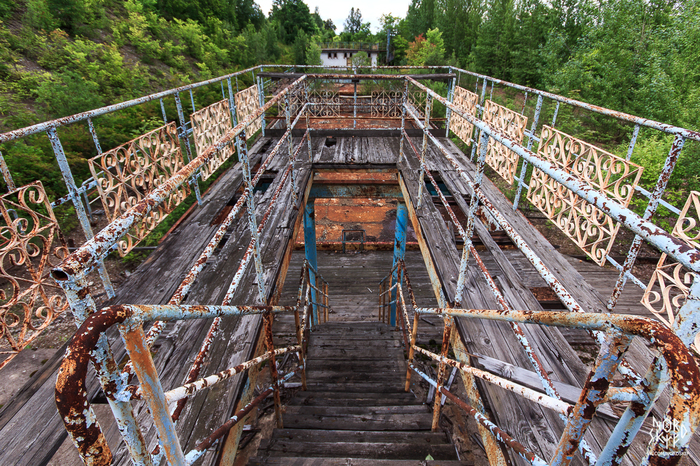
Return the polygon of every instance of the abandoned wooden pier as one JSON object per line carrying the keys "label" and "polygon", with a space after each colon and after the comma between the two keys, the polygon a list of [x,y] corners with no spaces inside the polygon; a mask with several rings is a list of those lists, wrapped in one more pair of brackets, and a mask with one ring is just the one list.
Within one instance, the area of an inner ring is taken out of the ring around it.
{"label": "abandoned wooden pier", "polygon": [[[639,464],[643,459],[700,464],[700,445],[694,431],[698,421],[700,375],[689,347],[694,337],[679,327],[664,327],[640,301],[649,303],[648,294],[627,286],[610,315],[609,294],[617,294],[618,271],[564,257],[528,220],[483,172],[488,163],[500,177],[527,189],[527,200],[553,219],[589,215],[584,232],[570,232],[595,262],[604,263],[619,227],[631,229],[691,271],[700,252],[627,209],[641,171],[627,161],[591,162],[601,173],[611,166],[625,166],[602,183],[546,158],[546,144],[568,136],[547,125],[535,138],[544,93],[539,93],[531,130],[524,116],[486,99],[487,78],[476,77],[481,96],[456,85],[468,72],[452,69],[420,76],[343,74],[256,73],[257,85],[233,95],[230,76],[221,79],[225,99],[195,113],[179,137],[173,122],[157,137],[191,138],[197,151],[154,185],[123,188],[141,191],[135,202],[111,202],[113,223],[53,269],[53,277],[63,288],[80,328],[66,352],[51,359],[0,414],[0,464],[54,464],[67,454],[91,464],[234,464],[243,427],[262,400],[273,399],[277,426],[248,464],[461,464],[451,439],[438,429],[442,396],[477,420],[479,439],[491,464]],[[238,162],[224,171],[196,205],[104,305],[97,309],[87,278],[113,248],[128,252],[178,203],[179,191],[214,173],[235,151]],[[107,151],[93,161],[100,194],[108,198],[119,180],[99,181],[127,170],[106,166]],[[434,387],[435,402],[428,404],[412,395],[407,377]],[[329,225],[330,200],[357,203],[338,224]],[[659,440],[657,425],[665,421],[685,430],[676,443]],[[458,400],[445,384],[451,371],[460,375],[467,399]],[[680,323],[692,315],[697,303],[692,294],[676,312]],[[448,82],[446,98],[425,87],[422,80]],[[432,377],[418,361],[418,353],[437,367]],[[446,109],[445,118],[431,120],[433,105]],[[698,133],[669,127],[667,131],[693,139]],[[593,355],[584,363],[577,352],[583,345]],[[360,82],[380,89],[357,95]],[[446,135],[446,127],[465,144],[460,147]],[[524,182],[528,162],[535,167],[528,185]],[[246,141],[260,127],[261,136]]]}

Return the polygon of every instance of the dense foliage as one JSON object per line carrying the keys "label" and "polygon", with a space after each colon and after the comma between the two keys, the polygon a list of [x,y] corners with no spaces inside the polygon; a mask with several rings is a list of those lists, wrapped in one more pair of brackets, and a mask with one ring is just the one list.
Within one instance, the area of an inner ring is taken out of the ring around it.
{"label": "dense foliage", "polygon": [[[385,13],[375,34],[358,9],[352,7],[341,31],[316,11],[312,13],[302,0],[275,0],[268,17],[253,0],[0,0],[0,131],[17,128],[262,63],[320,64],[319,43],[334,40],[386,43],[388,33],[391,41],[390,65],[453,65],[515,82],[553,91],[603,106],[686,127],[700,128],[700,0],[412,0],[404,18]],[[40,135],[0,147],[20,185],[41,178],[54,196],[65,192],[46,136]],[[607,119],[580,115],[563,108],[560,115],[561,128],[623,155],[632,129]],[[161,108],[153,104],[95,120],[103,148],[113,147],[159,124]],[[96,153],[86,128],[76,125],[59,131],[70,162],[79,181],[88,175],[85,159]],[[665,137],[643,130],[636,151],[636,161],[648,167],[644,183],[653,183],[671,142]],[[696,144],[687,144],[672,183],[673,192],[680,193],[699,186],[700,152]],[[197,93],[198,107],[218,99],[217,89]],[[166,102],[169,117],[176,116],[172,102]]]}

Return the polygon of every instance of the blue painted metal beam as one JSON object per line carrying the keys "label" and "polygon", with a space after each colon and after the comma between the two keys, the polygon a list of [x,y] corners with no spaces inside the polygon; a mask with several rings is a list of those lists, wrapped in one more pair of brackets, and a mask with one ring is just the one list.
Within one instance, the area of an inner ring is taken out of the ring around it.
{"label": "blue painted metal beam", "polygon": [[[408,220],[408,213],[405,203],[399,202],[397,206],[394,250],[392,267],[393,271],[392,276],[392,285],[403,279],[403,268],[400,273],[396,265],[404,259],[406,247],[406,235]],[[396,323],[396,289],[393,289],[391,297],[392,305],[391,303],[390,325],[395,327]]]}
{"label": "blue painted metal beam", "polygon": [[314,204],[312,200],[304,205],[304,233],[305,255],[306,259],[314,270],[309,270],[309,281],[312,286],[311,291],[311,299],[314,304],[312,307],[312,322],[318,325],[318,317],[317,294],[315,289],[316,285],[316,277],[314,271],[318,270],[317,261],[315,219]]}

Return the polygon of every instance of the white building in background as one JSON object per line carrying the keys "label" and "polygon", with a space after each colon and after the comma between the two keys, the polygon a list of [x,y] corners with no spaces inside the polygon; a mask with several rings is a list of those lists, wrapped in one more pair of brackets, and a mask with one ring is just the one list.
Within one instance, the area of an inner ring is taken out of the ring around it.
{"label": "white building in background", "polygon": [[329,43],[323,43],[319,44],[322,50],[321,55],[323,66],[351,66],[352,57],[357,53],[361,51],[366,52],[371,61],[371,66],[377,66],[378,62],[379,54],[386,52],[386,46],[379,44],[374,44],[358,42],[331,42]]}

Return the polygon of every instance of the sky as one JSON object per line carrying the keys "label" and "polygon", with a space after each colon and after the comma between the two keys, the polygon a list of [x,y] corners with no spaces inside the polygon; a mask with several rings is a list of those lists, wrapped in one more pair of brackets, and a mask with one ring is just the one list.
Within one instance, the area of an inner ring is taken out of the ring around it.
{"label": "sky", "polygon": [[[342,32],[344,23],[352,7],[359,8],[362,14],[363,22],[371,22],[371,32],[377,32],[380,28],[379,18],[384,14],[390,13],[395,16],[405,17],[410,0],[372,0],[334,1],[325,1],[305,0],[312,14],[318,5],[320,15],[323,20],[330,18],[337,27],[336,33]],[[256,0],[267,17],[272,7],[272,0]]]}

